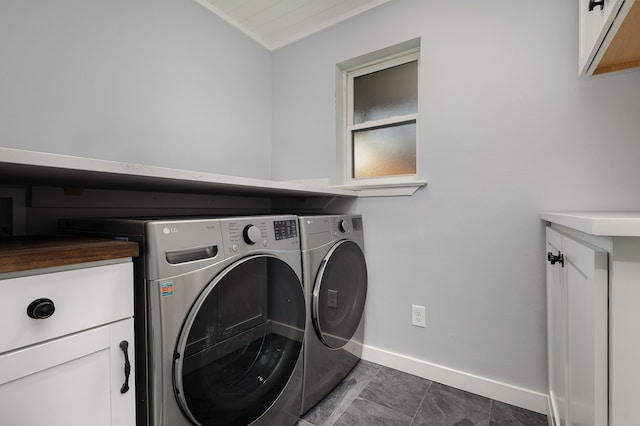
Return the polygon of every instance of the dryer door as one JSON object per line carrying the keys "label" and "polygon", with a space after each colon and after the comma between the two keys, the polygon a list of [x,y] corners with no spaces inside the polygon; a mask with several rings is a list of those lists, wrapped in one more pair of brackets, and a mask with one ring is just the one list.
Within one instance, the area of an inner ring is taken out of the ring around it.
{"label": "dryer door", "polygon": [[355,242],[348,240],[343,240],[333,246],[321,263],[314,287],[312,308],[313,322],[317,332],[324,344],[331,348],[340,348],[350,341],[357,329],[363,315],[367,289],[367,269],[363,252]]}
{"label": "dryer door", "polygon": [[207,286],[192,308],[183,326],[176,349],[173,373],[175,395],[183,411],[196,425],[248,425],[265,413],[281,394],[293,373],[301,351],[305,320],[304,296],[301,283],[296,273],[289,265],[275,257],[262,255],[246,258],[230,266]]}

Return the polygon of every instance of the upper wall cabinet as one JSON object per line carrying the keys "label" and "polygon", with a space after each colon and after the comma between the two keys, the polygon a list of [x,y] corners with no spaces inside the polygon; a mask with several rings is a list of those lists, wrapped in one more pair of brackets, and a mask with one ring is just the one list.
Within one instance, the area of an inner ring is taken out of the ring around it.
{"label": "upper wall cabinet", "polygon": [[640,0],[579,0],[579,18],[580,22],[579,47],[579,69],[580,75],[593,75],[636,67],[640,67]]}

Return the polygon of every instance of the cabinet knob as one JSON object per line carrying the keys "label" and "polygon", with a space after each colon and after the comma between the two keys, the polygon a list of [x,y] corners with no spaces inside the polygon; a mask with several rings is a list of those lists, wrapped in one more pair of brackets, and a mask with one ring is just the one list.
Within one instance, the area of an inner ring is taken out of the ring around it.
{"label": "cabinet knob", "polygon": [[592,11],[596,6],[600,6],[600,10],[603,10],[605,0],[589,0],[588,7],[588,11]]}
{"label": "cabinet knob", "polygon": [[30,318],[39,319],[45,319],[50,317],[54,314],[55,310],[55,306],[52,300],[47,298],[41,298],[35,300],[31,302],[27,308],[27,314]]}
{"label": "cabinet knob", "polygon": [[553,266],[557,263],[559,263],[563,268],[564,266],[564,255],[560,252],[558,252],[558,255],[554,255],[552,252],[548,252],[547,255],[547,259]]}

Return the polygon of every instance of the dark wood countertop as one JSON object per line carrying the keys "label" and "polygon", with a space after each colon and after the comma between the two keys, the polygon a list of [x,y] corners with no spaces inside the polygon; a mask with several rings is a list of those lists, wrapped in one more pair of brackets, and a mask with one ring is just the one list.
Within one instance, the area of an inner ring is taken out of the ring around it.
{"label": "dark wood countertop", "polygon": [[134,242],[89,238],[60,236],[15,237],[0,238],[0,273],[6,273],[61,266],[130,257],[137,257],[139,253],[138,244]]}

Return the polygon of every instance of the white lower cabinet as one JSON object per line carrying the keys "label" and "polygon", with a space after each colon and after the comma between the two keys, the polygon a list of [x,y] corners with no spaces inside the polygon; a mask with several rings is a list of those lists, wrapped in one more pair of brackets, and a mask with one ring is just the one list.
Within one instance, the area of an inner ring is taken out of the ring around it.
{"label": "white lower cabinet", "polygon": [[547,260],[548,365],[549,375],[550,414],[556,426],[573,425],[590,425],[599,426],[608,424],[608,252],[548,227],[546,244]]}
{"label": "white lower cabinet", "polygon": [[[638,406],[640,399],[640,280],[640,212],[545,212],[541,217],[551,224],[546,231],[546,250],[555,264],[547,263],[548,331],[550,418],[558,425],[628,426],[640,424],[638,417]],[[554,260],[561,254],[564,265]]]}
{"label": "white lower cabinet", "polygon": [[[0,316],[4,330],[0,345],[0,423],[15,426],[30,426],[44,424],[52,426],[134,426],[135,422],[134,350],[132,284],[132,266],[129,262],[0,280]],[[47,318],[32,318],[27,313],[33,301],[46,300],[38,315]],[[53,310],[53,315],[46,317]]]}

